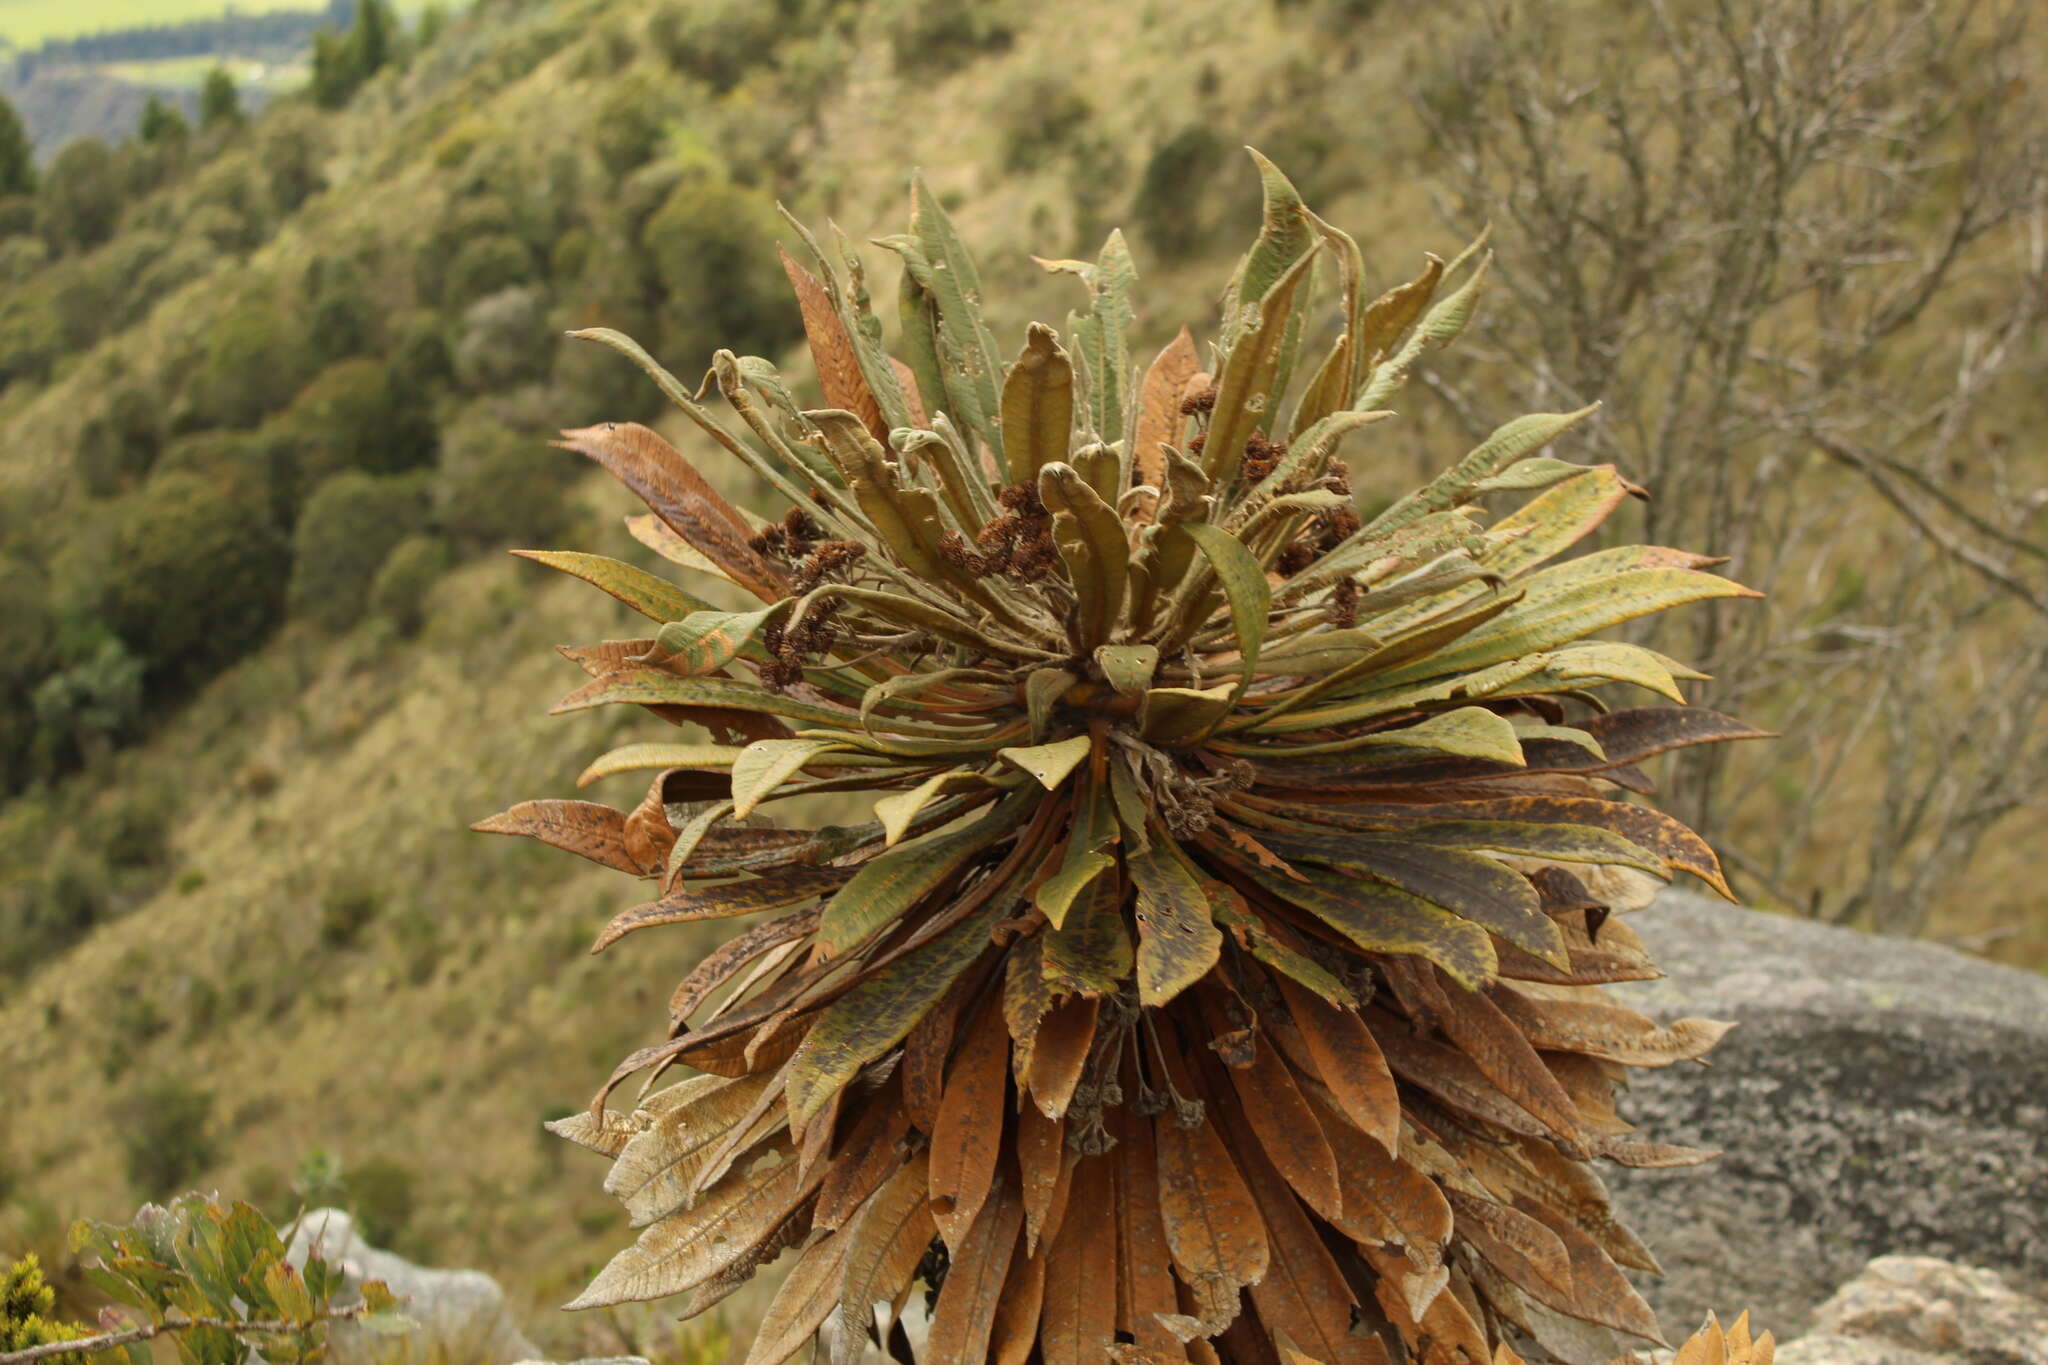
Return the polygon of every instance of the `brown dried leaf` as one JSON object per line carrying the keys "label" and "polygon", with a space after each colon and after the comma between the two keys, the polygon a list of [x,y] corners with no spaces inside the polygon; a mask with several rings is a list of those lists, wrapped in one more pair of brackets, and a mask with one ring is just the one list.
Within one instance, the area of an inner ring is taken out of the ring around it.
{"label": "brown dried leaf", "polygon": [[1040,1345],[1046,1365],[1096,1365],[1105,1358],[1116,1329],[1118,1259],[1115,1228],[1096,1215],[1112,1197],[1109,1161],[1103,1157],[1083,1157],[1074,1170],[1074,1197],[1091,1216],[1067,1219],[1048,1251],[1045,1290],[1040,1327]]}
{"label": "brown dried leaf", "polygon": [[925,1196],[929,1173],[925,1153],[913,1155],[870,1199],[845,1235],[851,1238],[837,1311],[838,1333],[833,1352],[834,1365],[844,1365],[856,1359],[869,1334],[875,1304],[892,1301],[909,1284],[936,1230]]}
{"label": "brown dried leaf", "polygon": [[834,1234],[811,1246],[794,1266],[764,1313],[744,1365],[782,1365],[811,1343],[820,1328],[839,1301],[839,1292],[847,1252],[854,1240],[847,1234]]}
{"label": "brown dried leaf", "polygon": [[624,838],[624,813],[596,803],[571,800],[539,800],[519,803],[507,811],[471,825],[472,831],[529,837],[614,869],[637,875],[652,869],[628,852]]}
{"label": "brown dried leaf", "polygon": [[844,1226],[897,1168],[902,1158],[900,1143],[910,1124],[892,1086],[881,1091],[864,1109],[845,1140],[833,1153],[820,1189],[814,1222],[819,1228],[834,1230]]}
{"label": "brown dried leaf", "polygon": [[1006,1283],[994,1320],[988,1357],[989,1365],[1024,1365],[1037,1345],[1037,1336],[1045,1290],[1046,1262],[1044,1257],[1025,1255],[1021,1250],[1012,1260],[1012,1271]]}
{"label": "brown dried leaf", "polygon": [[993,1328],[1013,1258],[1017,1252],[1024,1209],[1015,1188],[1004,1182],[996,1187],[959,1249],[952,1257],[932,1317],[927,1344],[928,1358],[938,1361],[985,1361]]}
{"label": "brown dried leaf", "polygon": [[1235,1287],[1254,1283],[1266,1273],[1269,1255],[1266,1234],[1259,1210],[1212,1122],[1204,1121],[1191,1128],[1183,1127],[1170,1111],[1155,1122],[1160,1179],[1159,1186],[1162,1216],[1172,1261],[1190,1284],[1213,1279]]}
{"label": "brown dried leaf", "polygon": [[1395,1081],[1371,1032],[1355,1011],[1336,1008],[1282,975],[1276,978],[1289,1015],[1314,1065],[1315,1073],[1329,1090],[1342,1114],[1362,1132],[1393,1154],[1398,1148],[1400,1105]]}
{"label": "brown dried leaf", "polygon": [[1027,1253],[1034,1254],[1041,1238],[1049,1235],[1049,1223],[1055,1227],[1054,1206],[1065,1198],[1072,1164],[1065,1144],[1065,1119],[1048,1117],[1033,1106],[1025,1106],[1020,1110],[1015,1140],[1022,1180],[1021,1200],[1025,1217],[1025,1244]]}
{"label": "brown dried leaf", "polygon": [[1159,1197],[1159,1178],[1152,1124],[1125,1105],[1119,1108],[1119,1142],[1112,1152],[1118,1232],[1118,1330],[1130,1334],[1137,1349],[1153,1352],[1153,1360],[1184,1364],[1188,1355],[1178,1339],[1159,1320],[1159,1315],[1179,1312]]}
{"label": "brown dried leaf", "polygon": [[966,1036],[947,1073],[931,1144],[929,1162],[931,1211],[949,1250],[957,1250],[973,1225],[990,1190],[1002,1142],[1005,1121],[1009,1041],[1000,1011],[993,999],[982,1006],[968,1025]]}
{"label": "brown dried leaf", "polygon": [[856,353],[830,295],[822,282],[778,247],[782,265],[797,297],[810,350],[827,407],[853,412],[877,441],[887,444],[888,427],[863,375]]}
{"label": "brown dried leaf", "polygon": [[[1335,1261],[1277,1165],[1269,1159],[1271,1149],[1262,1133],[1253,1140],[1254,1123],[1242,1122],[1233,1127],[1233,1143],[1250,1188],[1262,1212],[1270,1248],[1270,1270],[1249,1290],[1263,1327],[1305,1344],[1324,1365],[1372,1365],[1376,1357],[1365,1339],[1351,1334],[1351,1315],[1357,1300]],[[1247,1106],[1236,1117],[1251,1121],[1257,1111]],[[1316,1120],[1307,1114],[1306,1123],[1313,1129]]]}
{"label": "brown dried leaf", "polygon": [[790,585],[786,573],[750,547],[751,529],[743,515],[707,482],[689,461],[651,429],[636,423],[607,423],[583,429],[563,431],[558,446],[584,455],[603,466],[642,499],[657,516],[725,572],[734,581],[764,601],[774,602],[788,595]]}
{"label": "brown dried leaf", "polygon": [[1342,1216],[1342,1200],[1335,1158],[1315,1114],[1295,1083],[1291,1070],[1268,1039],[1258,1045],[1250,1068],[1226,1068],[1243,1113],[1265,1154],[1303,1200],[1327,1219]]}
{"label": "brown dried leaf", "polygon": [[1441,1023],[1446,1034],[1500,1091],[1562,1137],[1572,1139],[1579,1133],[1580,1118],[1571,1098],[1517,1026],[1488,995],[1460,989],[1447,981],[1441,996],[1449,1007]]}
{"label": "brown dried leaf", "polygon": [[1155,358],[1139,384],[1139,406],[1133,452],[1135,483],[1165,488],[1165,467],[1160,445],[1178,445],[1187,420],[1180,414],[1184,395],[1200,364],[1198,352],[1189,330],[1184,327]]}
{"label": "brown dried leaf", "polygon": [[1585,1321],[1607,1326],[1662,1346],[1669,1345],[1662,1336],[1654,1313],[1593,1239],[1546,1202],[1526,1197],[1517,1200],[1515,1207],[1554,1232],[1570,1257],[1572,1292],[1568,1299],[1547,1298],[1524,1285],[1531,1297]]}
{"label": "brown dried leaf", "polygon": [[647,927],[732,917],[792,906],[836,890],[852,877],[853,869],[831,868],[796,868],[767,878],[680,889],[653,901],[621,912],[606,925],[593,943],[590,952],[600,952],[628,934]]}
{"label": "brown dried leaf", "polygon": [[1027,1082],[1034,1103],[1045,1116],[1057,1118],[1065,1114],[1081,1078],[1094,1040],[1100,1002],[1094,997],[1073,997],[1053,1009],[1040,1024],[1032,1047]]}

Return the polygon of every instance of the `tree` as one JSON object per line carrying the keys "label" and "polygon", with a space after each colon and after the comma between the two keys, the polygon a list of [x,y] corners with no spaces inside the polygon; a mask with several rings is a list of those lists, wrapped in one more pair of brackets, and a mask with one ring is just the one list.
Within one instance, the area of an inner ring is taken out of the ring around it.
{"label": "tree", "polygon": [[153,94],[148,100],[139,121],[138,136],[145,144],[166,145],[181,143],[189,134],[190,128],[184,116],[176,107]]}
{"label": "tree", "polygon": [[394,549],[425,525],[427,509],[426,487],[417,476],[377,476],[351,470],[334,476],[315,489],[296,526],[289,598],[291,613],[327,629],[347,629],[360,619],[368,605],[376,575]]}
{"label": "tree", "polygon": [[1724,851],[1756,895],[1889,932],[1918,933],[1944,900],[1973,907],[2009,895],[2004,874],[1967,875],[1998,824],[2048,799],[2048,559],[2040,524],[2048,487],[2007,429],[2013,385],[2033,385],[2048,305],[2048,265],[2034,233],[2048,202],[2048,117],[2030,65],[2031,4],[1868,6],[1849,0],[1711,0],[1650,13],[1657,79],[1636,79],[1607,63],[1550,11],[1474,5],[1421,99],[1461,219],[1501,225],[1500,299],[1482,324],[1504,361],[1489,387],[1423,374],[1470,432],[1540,395],[1547,405],[1605,402],[1588,444],[1656,493],[1629,513],[1647,541],[1672,546],[1708,534],[1772,600],[1768,612],[1704,612],[1644,638],[1713,674],[1693,695],[1705,705],[1739,697],[1745,713],[1803,739],[1770,749],[1712,746],[1680,757],[1664,799],[1687,822],[1727,832]]}
{"label": "tree", "polygon": [[396,21],[384,0],[357,0],[353,22],[348,32],[347,47],[349,62],[358,85],[380,70],[391,60]]}
{"label": "tree", "polygon": [[217,65],[209,71],[202,85],[199,105],[202,130],[212,131],[215,127],[238,125],[243,119],[237,86],[224,66]]}
{"label": "tree", "polygon": [[21,119],[10,102],[0,96],[0,196],[33,193],[38,185],[33,148]]}
{"label": "tree", "polygon": [[44,176],[38,199],[40,227],[53,252],[84,251],[104,242],[113,234],[122,204],[123,190],[118,163],[112,147],[97,137],[83,137],[69,143],[55,156]]}
{"label": "tree", "polygon": [[197,416],[210,425],[248,428],[289,402],[311,372],[314,358],[294,316],[267,300],[251,299],[230,310],[209,332],[204,362],[188,382],[188,393]]}
{"label": "tree", "polygon": [[275,528],[265,491],[252,479],[211,479],[191,471],[160,474],[141,488],[114,501],[103,516],[104,543],[83,568],[78,605],[143,658],[154,682],[182,688],[204,679],[260,642],[279,619],[287,561],[287,545]]}

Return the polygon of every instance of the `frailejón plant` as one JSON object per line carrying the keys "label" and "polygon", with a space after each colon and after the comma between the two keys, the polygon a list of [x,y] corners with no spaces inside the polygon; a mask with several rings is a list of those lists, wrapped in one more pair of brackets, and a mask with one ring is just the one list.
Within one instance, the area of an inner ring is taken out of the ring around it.
{"label": "frailej\u00f3n plant", "polygon": [[[564,434],[651,506],[631,530],[688,574],[728,579],[761,602],[755,611],[717,611],[668,580],[592,554],[532,553],[627,602],[654,622],[645,637],[563,650],[590,678],[558,710],[630,702],[711,739],[637,743],[599,757],[583,777],[654,773],[636,808],[532,800],[478,826],[537,838],[654,882],[653,897],[605,926],[595,947],[659,926],[752,916],[674,990],[666,1038],[629,1056],[564,1136],[614,1158],[607,1184],[641,1230],[572,1307],[681,1294],[700,1312],[785,1253],[795,1258],[748,1360],[785,1361],[820,1332],[844,1361],[871,1338],[910,1351],[895,1317],[920,1279],[932,1289],[929,1361],[1273,1361],[1277,1343],[1324,1363],[1487,1360],[1510,1326],[1575,1359],[1658,1329],[1621,1270],[1655,1263],[1611,1214],[1592,1159],[1657,1167],[1708,1154],[1639,1140],[1614,1110],[1626,1069],[1699,1058],[1725,1028],[1705,1020],[1664,1027],[1601,1000],[1594,986],[1656,974],[1623,918],[1676,871],[1725,891],[1714,855],[1695,833],[1629,797],[1657,752],[1758,733],[1704,709],[1609,707],[1612,684],[1682,700],[1677,681],[1703,676],[1644,647],[1587,638],[1646,612],[1749,593],[1682,550],[1623,546],[1561,559],[1634,490],[1617,472],[1540,453],[1592,410],[1514,419],[1426,486],[1365,517],[1350,476],[1413,367],[1467,324],[1488,266],[1478,246],[1373,299],[1356,248],[1263,160],[1264,228],[1232,277],[1207,351],[1184,330],[1147,366],[1132,362],[1134,266],[1116,234],[1095,262],[1044,262],[1079,278],[1089,308],[1006,356],[980,316],[977,268],[928,188],[916,183],[909,232],[881,241],[903,264],[893,357],[852,248],[825,249],[793,222],[804,260],[787,259],[825,401],[807,409],[768,361],[719,352],[709,379],[731,411],[718,416],[623,335],[583,333],[636,359],[716,447],[780,492],[787,514],[764,522],[733,506],[651,429],[609,424]],[[789,797],[859,792],[871,820],[797,829],[763,819]],[[1498,520],[1474,504],[1493,495],[1530,495]],[[647,1071],[637,1102],[609,1108],[617,1084]]]}

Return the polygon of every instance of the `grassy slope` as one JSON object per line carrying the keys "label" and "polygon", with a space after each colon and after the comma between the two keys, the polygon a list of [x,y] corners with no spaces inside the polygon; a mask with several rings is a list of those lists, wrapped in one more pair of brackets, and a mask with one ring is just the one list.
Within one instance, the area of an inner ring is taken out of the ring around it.
{"label": "grassy slope", "polygon": [[[528,1302],[559,1301],[623,1231],[589,1161],[537,1130],[547,1106],[580,1103],[623,1051],[647,1041],[667,991],[702,943],[674,932],[595,960],[583,956],[592,931],[635,894],[624,878],[533,846],[467,834],[468,822],[526,796],[567,793],[575,771],[632,717],[547,718],[545,706],[577,677],[547,646],[626,630],[626,618],[590,589],[504,561],[474,564],[441,583],[422,638],[399,644],[366,631],[336,642],[293,632],[222,680],[122,766],[122,781],[176,792],[178,878],[0,1002],[0,1067],[12,1078],[0,1138],[27,1190],[60,1214],[119,1215],[133,1206],[106,1109],[118,1096],[169,1075],[213,1092],[220,1157],[204,1178],[232,1194],[272,1184],[314,1148],[354,1163],[389,1158],[415,1172],[419,1201],[412,1237],[443,1263],[486,1264]],[[922,164],[943,192],[965,194],[962,229],[984,244],[1000,334],[1017,333],[1027,312],[1060,317],[1075,286],[1045,276],[1024,253],[1076,250],[1064,173],[1002,174],[994,110],[1023,75],[1060,68],[1105,91],[1106,131],[1133,163],[1204,105],[1244,107],[1247,128],[1284,98],[1290,64],[1315,61],[1313,31],[1283,32],[1218,2],[1183,5],[1166,21],[1053,0],[1012,47],[937,85],[905,88],[876,39],[825,117],[805,214],[831,214],[860,237],[899,226],[906,168]],[[594,98],[602,84],[573,46],[487,97],[432,67],[369,90],[340,124],[333,185],[259,254],[259,264],[294,263],[355,231],[414,232],[444,201],[435,140],[472,115],[541,143],[574,136],[561,112]],[[193,284],[32,401],[0,416],[10,436],[0,482],[60,485],[78,410],[101,368],[202,331],[223,306],[227,278]],[[1203,322],[1227,264],[1219,256],[1150,282],[1146,328],[1162,339],[1185,318]],[[1395,212],[1420,206],[1415,189],[1373,198],[1366,242],[1382,279],[1441,237],[1424,223],[1392,231]],[[379,908],[353,948],[322,946],[321,904],[340,891],[366,891]],[[584,495],[600,511],[572,544],[632,554],[616,522],[626,495],[593,481]],[[634,25],[632,4],[559,5],[550,25]],[[169,1027],[137,1043],[116,1019],[119,999],[144,999]],[[1361,85],[1395,85],[1403,42],[1386,42],[1358,75]],[[0,811],[0,841],[45,839],[19,810]],[[1223,46],[1231,23],[1249,27],[1245,56]],[[444,69],[486,38],[458,32]],[[261,699],[299,688],[299,704],[276,712]],[[598,797],[631,804],[630,777]],[[1216,90],[1198,96],[1205,65],[1220,72]],[[200,1024],[194,1005],[212,999],[216,1023]]]}

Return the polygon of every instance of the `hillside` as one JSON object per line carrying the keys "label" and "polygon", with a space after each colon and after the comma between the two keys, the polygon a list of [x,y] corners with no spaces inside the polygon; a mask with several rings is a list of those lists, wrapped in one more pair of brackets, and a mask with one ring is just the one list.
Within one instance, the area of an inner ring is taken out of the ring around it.
{"label": "hillside", "polygon": [[[536,541],[652,563],[618,525],[631,500],[544,445],[553,428],[658,414],[650,389],[619,359],[557,338],[562,328],[603,323],[637,334],[686,378],[722,343],[808,365],[773,252],[776,203],[860,241],[900,229],[909,169],[921,165],[980,255],[993,329],[1010,346],[1028,317],[1063,318],[1077,288],[1029,259],[1088,254],[1121,222],[1137,252],[1147,340],[1211,322],[1215,290],[1258,217],[1256,181],[1234,148],[1253,143],[1287,167],[1316,209],[1360,238],[1374,290],[1410,277],[1428,250],[1455,250],[1453,195],[1431,129],[1467,92],[1474,46],[1397,7],[1324,1],[1144,6],[613,0],[488,0],[417,52],[379,68],[335,111],[284,99],[242,127],[197,131],[183,152],[121,148],[123,190],[99,243],[82,250],[19,231],[0,248],[0,544],[6,804],[0,808],[0,1057],[11,1103],[0,1109],[0,1242],[45,1238],[56,1219],[124,1214],[162,1176],[254,1197],[276,1212],[321,1186],[328,1159],[407,1253],[490,1269],[532,1306],[560,1302],[622,1231],[590,1165],[538,1124],[584,1101],[618,1055],[646,1041],[659,998],[700,944],[683,931],[590,959],[589,936],[635,889],[619,876],[465,827],[521,798],[565,793],[588,756],[639,731],[629,716],[544,714],[579,679],[548,647],[627,628],[606,598],[500,553]],[[2010,961],[2048,965],[2048,906],[2013,868],[2045,823],[2023,800],[1981,858],[1935,889],[1941,933],[1980,934]],[[1859,796],[1828,810],[1785,876],[1743,889],[1789,908],[1863,858],[1883,758],[1859,752],[1829,779]],[[1470,445],[1460,409],[1415,395],[1397,434],[1354,463],[1363,496],[1384,498]],[[1760,758],[1728,779],[1747,802],[1715,836],[1768,844],[1811,773]],[[1486,410],[1516,408],[1502,346],[1483,337],[1456,356]],[[1646,42],[1629,6],[1584,2],[1570,16],[1622,52]],[[1999,420],[2023,428],[2042,392],[2009,380]],[[736,471],[678,429],[670,433],[722,485],[745,491]],[[2009,617],[1990,615],[1968,662],[1983,674]],[[894,265],[869,251],[875,297],[894,296]],[[1798,567],[1847,604],[1832,562]],[[2004,287],[1980,275],[1970,307]],[[597,798],[632,803],[625,777]]]}

